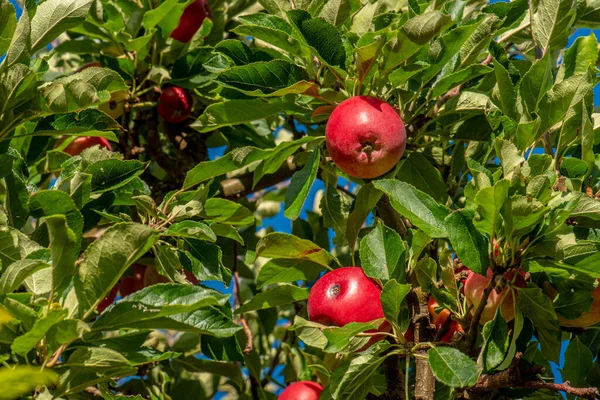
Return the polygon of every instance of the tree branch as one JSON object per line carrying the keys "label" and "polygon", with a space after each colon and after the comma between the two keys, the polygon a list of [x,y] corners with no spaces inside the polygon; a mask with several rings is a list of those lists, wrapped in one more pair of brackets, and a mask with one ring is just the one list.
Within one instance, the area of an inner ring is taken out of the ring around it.
{"label": "tree branch", "polygon": [[581,398],[594,399],[599,398],[600,393],[597,388],[593,387],[582,388],[572,387],[569,382],[559,383],[547,382],[538,378],[537,375],[543,372],[543,368],[538,366],[523,370],[519,369],[519,363],[523,353],[517,353],[510,367],[503,371],[493,374],[482,374],[472,391],[485,392],[489,392],[508,387],[514,388],[541,389],[551,390],[556,392],[560,391],[577,396]]}
{"label": "tree branch", "polygon": [[[415,343],[428,342],[432,341],[434,333],[430,323],[427,305],[428,296],[418,288],[414,288],[408,295],[408,300],[409,308],[411,313],[414,330]],[[416,380],[414,392],[414,400],[429,400],[434,398],[435,388],[435,380],[427,359],[426,354],[427,350],[424,348],[415,351],[414,355],[420,355],[423,357],[417,357],[415,361],[416,367]]]}

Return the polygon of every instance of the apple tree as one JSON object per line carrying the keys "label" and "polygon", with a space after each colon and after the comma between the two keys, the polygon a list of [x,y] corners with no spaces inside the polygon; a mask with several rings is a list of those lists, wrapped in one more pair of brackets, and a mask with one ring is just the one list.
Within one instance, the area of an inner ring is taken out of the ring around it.
{"label": "apple tree", "polygon": [[[600,375],[600,113],[594,112],[594,88],[599,81],[599,45],[593,29],[600,29],[599,0],[517,0],[490,4],[482,0],[59,0],[0,2],[0,399],[296,399],[599,399]],[[590,30],[573,41],[572,34],[581,27]]]}

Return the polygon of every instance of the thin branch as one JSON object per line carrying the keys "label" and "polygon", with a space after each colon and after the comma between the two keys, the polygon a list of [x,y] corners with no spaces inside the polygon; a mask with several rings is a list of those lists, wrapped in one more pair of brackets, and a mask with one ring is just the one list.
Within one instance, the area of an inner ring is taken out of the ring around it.
{"label": "thin branch", "polygon": [[582,388],[572,387],[568,381],[563,383],[556,383],[544,381],[539,379],[538,375],[543,372],[543,368],[538,366],[523,370],[519,369],[519,362],[522,357],[522,353],[517,353],[509,368],[503,371],[493,374],[483,374],[479,379],[472,391],[481,392],[489,392],[508,387],[514,388],[543,389],[574,395],[581,398],[594,399],[599,399],[600,393],[596,387],[586,387]]}
{"label": "thin branch", "polygon": [[[234,280],[234,288],[235,296],[240,307],[243,305],[243,301],[241,297],[240,290],[240,282],[239,275],[237,269],[237,261],[238,253],[237,242],[234,242],[233,268],[232,269]],[[247,342],[245,347],[243,351],[244,354],[248,354],[252,351],[253,347],[253,336],[251,331],[244,318],[242,313],[240,316],[240,322],[243,328],[245,334],[247,338]]]}
{"label": "thin branch", "polygon": [[[433,338],[433,330],[431,326],[427,304],[428,297],[426,293],[422,292],[420,288],[412,289],[407,298],[410,312],[412,316],[412,320],[414,331],[415,343],[431,342]],[[427,358],[425,349],[419,349],[413,353],[415,358],[416,370],[416,380],[414,392],[414,398],[417,400],[429,400],[434,398],[435,388],[435,380]]]}

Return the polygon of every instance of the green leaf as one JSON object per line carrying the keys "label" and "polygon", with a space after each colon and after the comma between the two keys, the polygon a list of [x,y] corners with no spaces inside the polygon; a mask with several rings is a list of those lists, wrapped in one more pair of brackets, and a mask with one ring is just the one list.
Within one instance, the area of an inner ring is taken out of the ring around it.
{"label": "green leaf", "polygon": [[403,26],[404,31],[410,40],[420,45],[422,45],[428,42],[440,33],[444,27],[448,26],[452,21],[450,17],[437,10],[431,10],[408,20],[408,22]]}
{"label": "green leaf", "polygon": [[8,265],[8,267],[4,268],[2,275],[0,278],[0,293],[4,294],[8,294],[19,288],[25,279],[39,270],[50,267],[50,265],[40,260],[23,259]]}
{"label": "green leaf", "polygon": [[187,357],[181,357],[172,361],[174,365],[176,365],[192,373],[208,373],[229,378],[233,383],[239,387],[243,387],[243,379],[241,370],[237,364],[233,362],[224,362],[202,359],[191,356]]}
{"label": "green leaf", "polygon": [[110,100],[110,93],[128,89],[122,77],[116,72],[106,68],[94,67],[90,67],[78,73],[59,78],[41,87],[40,92],[46,107],[51,111],[57,113],[64,113],[76,111],[89,106],[99,104]]}
{"label": "green leaf", "polygon": [[286,11],[291,9],[290,3],[284,0],[259,0],[260,5],[261,5],[267,10],[269,14],[279,15],[280,16],[284,16]]}
{"label": "green leaf", "polygon": [[58,381],[58,375],[53,371],[49,369],[42,370],[38,367],[30,366],[16,366],[13,368],[2,368],[0,371],[0,400],[11,400],[28,395],[38,386],[54,386]]}
{"label": "green leaf", "polygon": [[191,271],[200,280],[218,280],[227,284],[231,278],[231,271],[222,263],[222,251],[220,247],[213,243],[209,243],[194,239],[185,239],[185,247],[189,250],[183,252],[185,257],[180,256],[181,262],[187,270]]}
{"label": "green leaf", "polygon": [[202,222],[198,221],[192,221],[188,220],[186,221],[178,222],[171,225],[169,227],[161,236],[166,236],[188,238],[208,241],[211,242],[216,242],[216,235],[211,226],[209,226]]}
{"label": "green leaf", "polygon": [[352,322],[347,324],[342,327],[334,327],[323,329],[323,333],[327,340],[327,345],[323,350],[328,353],[341,353],[339,352],[350,353],[355,352],[365,346],[369,341],[371,337],[363,336],[359,336],[358,334],[365,331],[377,329],[383,321],[383,319],[379,319],[373,321],[360,323],[358,322]]}
{"label": "green leaf", "polygon": [[31,42],[31,34],[30,21],[27,9],[24,9],[18,21],[8,49],[4,63],[9,67],[13,66],[18,63],[24,64],[28,64],[30,56]]}
{"label": "green leaf", "polygon": [[234,28],[233,32],[242,37],[248,35],[261,40],[289,53],[294,54],[299,56],[302,52],[299,42],[290,36],[292,29],[291,25],[281,17],[273,15],[268,15],[263,12],[258,14],[245,15],[238,18],[244,23]]}
{"label": "green leaf", "polygon": [[495,318],[484,325],[483,332],[483,338],[485,342],[483,351],[481,352],[481,356],[483,359],[483,364],[486,371],[492,370],[502,363],[509,348],[509,329],[507,323],[500,312],[496,312]]}
{"label": "green leaf", "polygon": [[453,248],[463,264],[473,271],[480,274],[485,274],[489,265],[488,250],[488,241],[473,225],[472,219],[466,215],[460,210],[451,214],[445,219],[446,229]]}
{"label": "green leaf", "polygon": [[16,29],[17,24],[16,13],[14,8],[12,4],[7,0],[0,0],[0,54],[5,54],[9,47],[11,40]]}
{"label": "green leaf", "polygon": [[321,178],[325,185],[325,195],[321,198],[320,207],[323,218],[323,224],[326,228],[330,228],[334,230],[335,234],[333,241],[334,245],[343,246],[346,242],[346,234],[347,222],[352,201],[351,197],[339,190],[337,185],[338,181],[338,175],[336,170],[331,164],[321,169]]}
{"label": "green leaf", "polygon": [[358,399],[366,397],[372,387],[372,377],[385,359],[382,355],[389,345],[387,342],[378,342],[367,350],[356,357],[351,358],[335,369],[330,378],[330,383],[322,393],[320,398],[327,399]]}
{"label": "green leaf", "polygon": [[151,248],[157,238],[157,233],[150,227],[134,223],[119,223],[108,229],[101,238],[94,242],[86,249],[81,263],[74,278],[74,282],[81,315],[89,315],[117,282],[121,276],[134,262]]}
{"label": "green leaf", "polygon": [[518,296],[517,306],[524,316],[532,320],[536,326],[542,327],[547,326],[546,322],[555,320],[557,319],[551,299],[543,293],[539,287],[530,287],[528,288],[516,288]]}
{"label": "green leaf", "polygon": [[587,174],[588,168],[588,163],[580,159],[572,157],[567,158],[562,158],[560,166],[560,173],[568,178],[574,179],[583,178]]}
{"label": "green leaf", "polygon": [[451,89],[459,85],[461,85],[473,79],[489,73],[493,71],[493,69],[487,66],[475,64],[446,76],[435,82],[432,88],[431,97],[437,97],[446,93]]}
{"label": "green leaf", "polygon": [[510,183],[507,179],[497,181],[493,186],[483,188],[476,194],[475,199],[478,214],[473,221],[474,226],[480,231],[487,234],[491,237],[498,231],[501,218],[500,212],[508,196]]}
{"label": "green leaf", "polygon": [[295,282],[300,280],[309,281],[314,279],[324,270],[324,266],[306,260],[296,259],[273,259],[262,266],[256,279],[257,286],[258,290],[267,285],[277,283]]}
{"label": "green leaf", "polygon": [[516,109],[516,102],[517,98],[516,91],[508,71],[506,69],[501,63],[496,61],[494,64],[494,70],[497,82],[492,94],[492,98],[497,100],[498,105],[504,112],[508,116],[514,120],[518,120]]}
{"label": "green leaf", "polygon": [[203,214],[206,218],[218,223],[224,223],[235,226],[246,226],[254,223],[254,217],[251,211],[240,204],[229,200],[217,198],[212,198],[207,200],[204,204]]}
{"label": "green leaf", "polygon": [[318,148],[311,152],[309,157],[304,167],[300,170],[294,173],[287,191],[285,201],[285,207],[284,216],[289,219],[293,220],[297,219],[316,177],[320,161],[320,152]]}
{"label": "green leaf", "polygon": [[235,314],[241,314],[246,312],[260,310],[290,304],[307,299],[309,294],[309,289],[299,287],[292,285],[281,285],[267,291],[257,294],[249,301],[245,303],[235,311]]}
{"label": "green leaf", "polygon": [[351,5],[349,0],[329,0],[322,9],[319,15],[322,18],[330,24],[336,27],[340,26],[350,17],[351,9]]}
{"label": "green leaf", "polygon": [[373,25],[373,21],[377,13],[380,8],[378,3],[373,3],[367,2],[352,16],[352,22],[350,27],[350,31],[360,37],[361,37],[371,30]]}
{"label": "green leaf", "polygon": [[428,350],[429,364],[435,377],[441,382],[448,386],[460,388],[474,386],[478,379],[481,372],[481,367],[479,366],[466,355],[457,349],[449,347],[436,347]]}
{"label": "green leaf", "polygon": [[534,63],[523,77],[519,83],[519,93],[524,104],[529,113],[537,112],[539,103],[547,92],[552,86],[553,82],[551,63],[552,57],[548,53],[539,60]]}
{"label": "green leaf", "polygon": [[299,238],[299,237],[285,233],[273,232],[260,239],[256,246],[256,256],[276,259],[280,258],[285,259],[300,259],[314,262],[328,268],[330,263],[338,261],[328,252],[315,244],[309,240]]}
{"label": "green leaf", "polygon": [[53,264],[52,277],[53,283],[52,288],[54,295],[60,296],[62,292],[70,285],[72,277],[75,273],[75,262],[78,256],[78,243],[78,239],[72,230],[67,225],[67,221],[65,217],[61,215],[56,215],[44,218],[47,225],[50,243],[50,248],[52,252],[52,266]]}
{"label": "green leaf", "polygon": [[68,311],[66,310],[51,310],[47,315],[37,320],[30,331],[23,335],[15,339],[11,346],[11,350],[16,353],[23,356],[33,349],[38,342],[43,339],[50,328],[67,317]]}
{"label": "green leaf", "polygon": [[64,192],[56,190],[42,190],[33,194],[29,199],[29,207],[31,215],[37,218],[45,217],[56,215],[64,215],[69,228],[75,236],[76,244],[80,241],[81,236],[83,232],[83,226],[84,224],[83,217],[77,208],[75,204],[68,194]]}
{"label": "green leaf", "polygon": [[511,198],[510,206],[510,210],[503,214],[505,222],[505,231],[513,235],[526,233],[534,229],[536,224],[544,217],[548,210],[542,203],[537,200],[522,196],[516,195]]}
{"label": "green leaf", "polygon": [[97,372],[103,372],[122,367],[129,367],[130,364],[126,358],[120,353],[109,348],[91,347],[79,347],[72,353],[64,364],[65,367],[73,368],[79,370],[87,370]]}
{"label": "green leaf", "polygon": [[597,65],[599,53],[598,52],[598,42],[596,37],[593,33],[588,36],[580,37],[575,40],[575,41],[567,50],[558,73],[557,82],[577,74],[586,73],[589,68]]}
{"label": "green leaf", "polygon": [[35,52],[48,44],[65,31],[78,25],[83,22],[87,15],[94,0],[48,0],[37,7],[35,15],[31,21],[31,34],[32,52]]}
{"label": "green leaf", "polygon": [[594,76],[589,69],[586,73],[576,74],[558,83],[546,93],[539,106],[539,113],[542,123],[540,128],[540,132],[544,132],[561,120],[567,115],[574,110],[578,103],[587,96],[589,96],[595,83]]}
{"label": "green leaf", "polygon": [[575,9],[573,0],[533,0],[531,3],[531,27],[534,39],[536,43],[541,49],[544,55],[551,49],[557,49],[565,47],[573,23],[575,18]]}
{"label": "green leaf", "polygon": [[505,177],[511,177],[515,170],[524,160],[522,154],[516,147],[514,144],[508,141],[500,139],[496,139],[494,142],[494,147],[497,155],[501,162]]}
{"label": "green leaf", "polygon": [[269,153],[267,150],[263,150],[252,147],[244,147],[235,150],[213,161],[206,161],[198,164],[186,173],[186,178],[183,185],[185,190],[205,181],[243,167],[255,161],[265,158]]}
{"label": "green leaf", "polygon": [[373,182],[374,186],[389,196],[392,205],[396,210],[409,219],[412,223],[420,228],[429,236],[433,238],[437,238],[448,237],[447,228],[444,219],[450,214],[449,210],[436,202],[433,198],[417,189],[413,186],[404,182],[392,180],[381,180]]}
{"label": "green leaf", "polygon": [[198,310],[215,306],[221,306],[227,303],[229,296],[205,287],[194,285],[185,285],[173,283],[151,285],[122,299],[108,308],[98,318],[92,326],[93,331],[104,330],[112,330],[136,324],[146,324],[159,321],[167,317],[184,313],[192,313]]}
{"label": "green leaf", "polygon": [[565,360],[564,366],[561,370],[561,374],[564,380],[569,382],[575,387],[582,387],[585,383],[593,363],[594,356],[588,347],[585,346],[580,340],[578,336],[575,336],[570,342],[564,354]]}
{"label": "green leaf", "polygon": [[290,93],[302,93],[311,85],[294,85],[309,78],[306,71],[295,65],[283,60],[273,60],[266,62],[257,62],[241,66],[234,67],[225,71],[218,76],[217,81],[224,86],[233,88],[249,95],[256,96],[270,95],[275,96],[280,96]]}
{"label": "green leaf", "polygon": [[422,153],[412,152],[402,162],[396,177],[399,180],[410,184],[419,190],[433,197],[433,199],[442,204],[446,202],[448,196],[445,183],[439,170],[431,164],[427,158]]}
{"label": "green leaf", "polygon": [[305,41],[310,46],[314,49],[321,59],[331,66],[345,68],[346,58],[346,53],[343,44],[340,32],[333,26],[323,19],[317,18],[311,18],[310,14],[302,10],[293,10],[287,12],[288,17],[297,28]]}
{"label": "green leaf", "polygon": [[400,314],[402,302],[411,290],[411,286],[407,284],[400,284],[394,279],[390,279],[384,286],[380,296],[385,317],[397,326],[400,326],[398,318]]}
{"label": "green leaf", "polygon": [[366,275],[380,280],[384,283],[391,279],[403,277],[404,273],[404,258],[404,245],[400,236],[392,229],[385,226],[383,222],[379,222],[372,231],[361,240],[360,247],[360,255],[361,263]]}
{"label": "green leaf", "polygon": [[[262,119],[278,113],[288,109],[288,104],[284,99],[276,98],[267,100],[258,98],[257,99],[241,100],[231,100],[215,103],[208,106],[200,117],[194,122],[190,126],[200,132],[209,132],[222,127],[240,124]],[[231,153],[228,154],[214,161],[203,162],[212,164],[222,166],[227,162],[227,158]],[[205,174],[213,173],[213,169],[203,168]],[[188,177],[195,169],[195,168],[188,172]],[[254,151],[260,152],[259,148]]]}
{"label": "green leaf", "polygon": [[91,163],[84,172],[92,175],[92,180],[91,184],[92,193],[102,193],[114,190],[124,186],[143,173],[148,164],[135,160],[124,160],[109,159]]}
{"label": "green leaf", "polygon": [[360,187],[354,202],[354,207],[348,218],[346,231],[346,235],[350,248],[353,254],[358,234],[367,217],[382,196],[382,192],[378,190],[370,182]]}

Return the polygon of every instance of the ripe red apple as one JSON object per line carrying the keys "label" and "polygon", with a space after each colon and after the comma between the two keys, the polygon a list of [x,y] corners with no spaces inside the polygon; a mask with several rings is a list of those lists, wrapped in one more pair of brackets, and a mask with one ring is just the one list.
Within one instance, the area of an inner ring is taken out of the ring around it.
{"label": "ripe red apple", "polygon": [[88,68],[93,67],[102,67],[102,65],[100,62],[96,61],[92,62],[90,62],[85,64],[77,69],[76,72],[77,73],[82,71]]}
{"label": "ripe red apple", "polygon": [[119,290],[119,286],[117,283],[111,290],[102,301],[98,304],[97,309],[98,314],[102,313],[105,309],[113,303],[116,297]]}
{"label": "ripe red apple", "polygon": [[326,143],[328,151],[335,164],[343,171],[353,177],[368,179],[377,177],[389,171],[397,164],[404,152],[406,145],[406,133],[403,121],[397,113],[389,104],[376,98],[365,96],[357,96],[345,100],[336,107],[329,118],[326,127]]}
{"label": "ripe red apple", "polygon": [[[101,137],[92,137],[90,136],[86,137],[82,136],[77,138],[70,143],[63,151],[68,154],[72,156],[78,155],[84,150],[88,148],[93,146],[98,145],[102,148],[107,148],[105,149],[111,150],[110,142],[106,139]],[[57,143],[59,144],[64,140],[61,140]]]}
{"label": "ripe red apple", "polygon": [[281,400],[318,400],[323,388],[320,384],[310,381],[301,381],[290,384],[282,393],[278,399]]}
{"label": "ripe red apple", "polygon": [[[490,293],[488,300],[481,315],[480,323],[484,324],[494,318],[497,309],[500,307],[501,314],[506,321],[511,321],[514,317],[514,305],[513,296],[509,293],[504,298],[504,294],[509,290],[507,286],[500,292],[494,290]],[[471,271],[465,283],[465,294],[468,305],[472,305],[472,313],[474,314],[476,310],[488,284],[493,276],[492,270],[488,268],[486,277]],[[514,285],[518,287],[526,287],[526,283],[522,273],[518,273]],[[510,271],[505,274],[506,280],[512,280],[514,272]]]}
{"label": "ripe red apple", "polygon": [[192,99],[187,91],[179,87],[169,87],[162,91],[159,100],[158,108],[157,109],[160,116],[167,121],[173,123],[181,123],[190,115],[192,107]]}
{"label": "ripe red apple", "polygon": [[212,18],[212,15],[210,6],[206,0],[196,0],[186,7],[180,18],[179,24],[172,32],[170,36],[178,41],[186,43],[190,41],[194,35],[200,28],[205,18]]}
{"label": "ripe red apple", "polygon": [[129,276],[121,277],[119,284],[119,291],[122,297],[124,297],[136,292],[144,288],[144,278],[146,266],[135,264],[131,266],[133,275]]}
{"label": "ripe red apple", "polygon": [[431,321],[438,329],[443,326],[448,318],[450,317],[451,313],[448,309],[443,309],[438,313],[435,309],[440,307],[438,303],[433,296],[430,296],[428,300],[428,310],[431,317]]}
{"label": "ripe red apple", "polygon": [[[381,288],[365,274],[361,267],[342,267],[327,273],[320,278],[311,289],[308,299],[308,316],[311,321],[326,325],[340,327],[352,322],[368,322],[385,317],[380,299]],[[374,336],[363,349],[365,349],[375,342],[383,339],[384,335]],[[388,322],[384,322],[378,329],[378,331],[387,331],[391,328]],[[377,330],[370,330],[366,332],[376,332]]]}
{"label": "ripe red apple", "polygon": [[460,323],[456,321],[452,320],[449,325],[448,330],[441,338],[441,342],[451,343],[454,336],[455,332],[463,333],[464,331]]}

